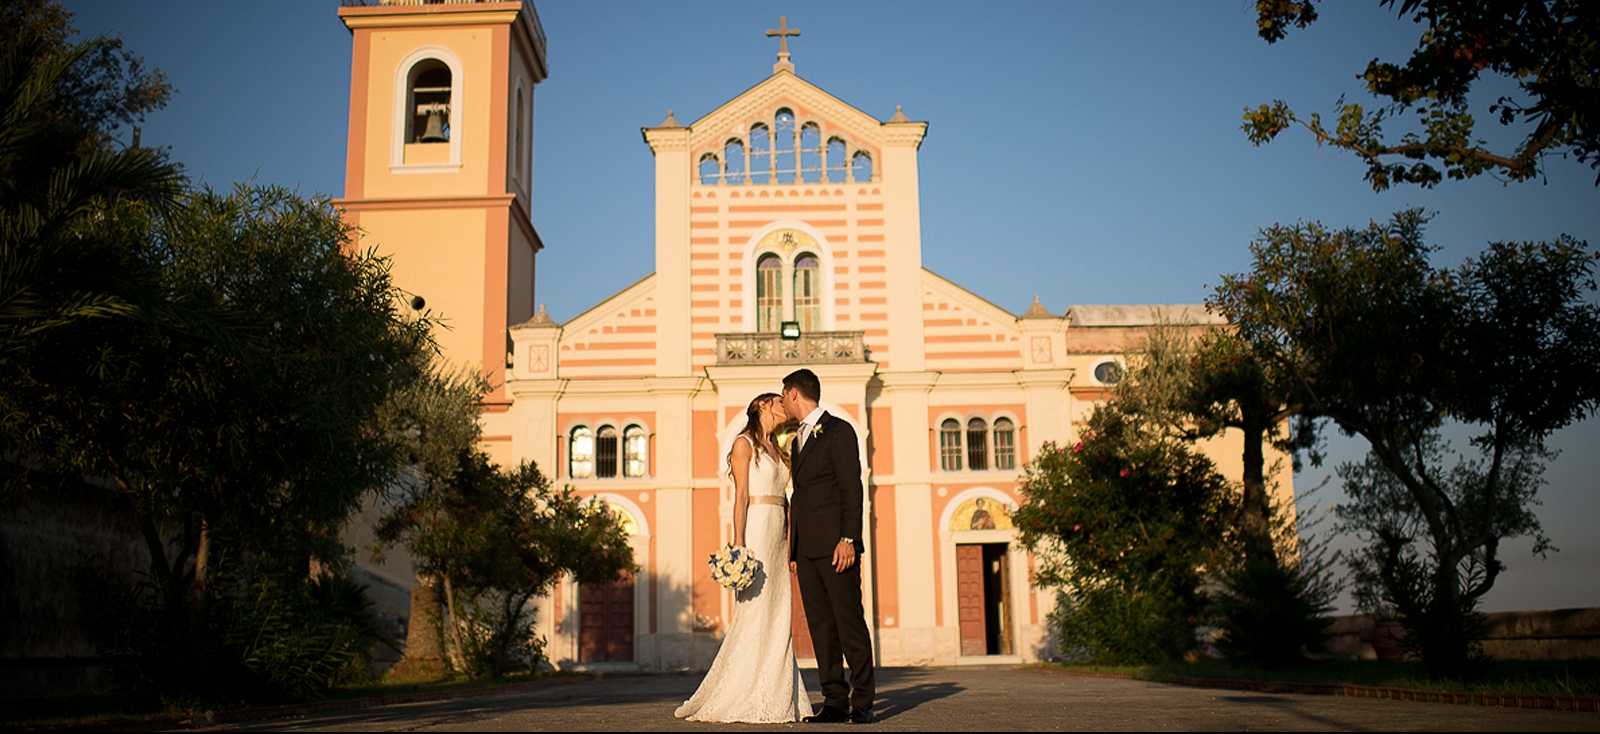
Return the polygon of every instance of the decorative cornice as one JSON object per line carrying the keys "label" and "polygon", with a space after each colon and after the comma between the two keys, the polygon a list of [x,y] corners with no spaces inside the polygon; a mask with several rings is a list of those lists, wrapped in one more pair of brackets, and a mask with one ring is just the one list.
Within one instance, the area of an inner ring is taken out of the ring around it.
{"label": "decorative cornice", "polygon": [[[691,128],[677,127],[641,128],[642,136],[655,154],[666,151],[683,151],[688,149],[689,145]],[[669,114],[669,121],[677,122],[671,119]]]}
{"label": "decorative cornice", "polygon": [[881,391],[888,393],[900,391],[912,391],[929,392],[940,380],[943,374],[936,371],[890,372],[879,372],[877,376]]}
{"label": "decorative cornice", "polygon": [[353,211],[395,209],[489,208],[509,208],[516,197],[515,193],[502,195],[474,196],[404,197],[386,198],[335,198],[330,201],[335,207]]}
{"label": "decorative cornice", "polygon": [[515,21],[524,4],[518,0],[509,2],[359,6],[342,7],[336,12],[348,28],[466,25],[497,24],[508,24]]}
{"label": "decorative cornice", "polygon": [[927,132],[928,126],[927,122],[887,122],[882,125],[882,139],[885,146],[907,146],[919,148]]}

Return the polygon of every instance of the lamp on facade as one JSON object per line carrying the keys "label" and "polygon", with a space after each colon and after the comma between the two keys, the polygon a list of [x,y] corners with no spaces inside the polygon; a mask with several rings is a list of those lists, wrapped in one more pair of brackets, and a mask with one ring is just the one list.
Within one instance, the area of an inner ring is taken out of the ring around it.
{"label": "lamp on facade", "polygon": [[781,337],[786,340],[796,340],[800,338],[801,334],[799,323],[796,321],[783,321],[780,328]]}

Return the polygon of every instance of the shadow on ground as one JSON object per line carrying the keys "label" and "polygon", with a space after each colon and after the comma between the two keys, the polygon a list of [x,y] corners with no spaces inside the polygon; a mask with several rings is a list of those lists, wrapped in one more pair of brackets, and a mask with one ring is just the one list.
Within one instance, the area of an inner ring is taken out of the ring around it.
{"label": "shadow on ground", "polygon": [[[944,671],[933,669],[899,668],[879,670],[877,674],[877,701],[874,713],[879,720],[888,720],[929,702],[955,695],[966,689],[940,673]],[[813,691],[819,690],[819,686],[814,685],[815,671],[807,671],[807,687]]]}
{"label": "shadow on ground", "polygon": [[1273,709],[1280,714],[1293,717],[1309,723],[1341,731],[1367,731],[1371,730],[1341,720],[1309,712],[1296,700],[1282,696],[1266,695],[1223,695],[1216,698],[1220,702],[1252,706],[1261,706]]}
{"label": "shadow on ground", "polygon": [[[227,728],[244,731],[268,731],[310,728],[321,729],[354,726],[377,729],[466,726],[511,714],[522,714],[549,709],[596,709],[657,706],[668,713],[691,694],[700,681],[701,673],[610,675],[597,679],[570,681],[448,698],[370,706],[355,704],[347,711],[237,723]],[[966,689],[938,669],[883,669],[878,672],[878,698],[874,713],[880,721],[892,719],[930,702],[953,696]],[[820,686],[814,669],[802,672],[814,704],[820,705]]]}

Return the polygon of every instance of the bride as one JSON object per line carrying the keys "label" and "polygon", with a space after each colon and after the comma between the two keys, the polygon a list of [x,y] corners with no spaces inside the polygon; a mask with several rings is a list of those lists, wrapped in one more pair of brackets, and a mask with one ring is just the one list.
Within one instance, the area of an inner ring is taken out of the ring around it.
{"label": "bride", "polygon": [[791,588],[787,541],[787,503],[783,492],[788,479],[787,460],[777,448],[771,435],[786,419],[778,394],[766,393],[753,398],[746,411],[746,424],[736,437],[728,454],[729,471],[735,486],[733,544],[747,546],[760,562],[760,569],[749,587],[736,593],[732,620],[712,665],[695,693],[674,711],[676,718],[712,722],[774,723],[797,721],[813,713],[797,664],[791,631]]}

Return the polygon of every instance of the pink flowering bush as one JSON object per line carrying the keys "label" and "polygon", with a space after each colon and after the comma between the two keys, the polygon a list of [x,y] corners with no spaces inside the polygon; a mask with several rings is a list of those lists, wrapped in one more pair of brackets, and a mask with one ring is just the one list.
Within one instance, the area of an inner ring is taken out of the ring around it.
{"label": "pink flowering bush", "polygon": [[1042,586],[1057,586],[1062,599],[1051,621],[1059,646],[1069,657],[1100,663],[1133,663],[1177,659],[1196,647],[1194,629],[1207,601],[1200,590],[1205,568],[1215,567],[1233,551],[1234,493],[1209,459],[1184,442],[1165,440],[1110,404],[1096,410],[1081,438],[1070,449],[1048,443],[1026,468],[1021,490],[1025,498],[1014,517],[1025,544],[1042,551],[1035,581]]}

